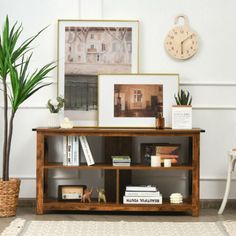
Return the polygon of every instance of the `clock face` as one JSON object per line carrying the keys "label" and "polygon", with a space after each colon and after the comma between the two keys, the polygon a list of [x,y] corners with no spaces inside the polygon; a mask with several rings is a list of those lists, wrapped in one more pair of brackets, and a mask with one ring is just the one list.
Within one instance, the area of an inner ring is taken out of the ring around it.
{"label": "clock face", "polygon": [[197,52],[198,44],[197,39],[197,35],[187,27],[185,26],[180,26],[173,28],[168,34],[165,40],[165,47],[167,52],[173,57],[179,59],[187,59],[191,57]]}

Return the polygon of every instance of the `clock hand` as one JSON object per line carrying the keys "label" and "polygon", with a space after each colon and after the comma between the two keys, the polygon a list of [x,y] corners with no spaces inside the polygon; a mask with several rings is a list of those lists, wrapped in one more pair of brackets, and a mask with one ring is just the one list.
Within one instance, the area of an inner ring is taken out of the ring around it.
{"label": "clock hand", "polygon": [[192,34],[188,36],[183,40],[182,39],[181,44],[183,44],[187,39],[191,37],[194,33],[192,33]]}
{"label": "clock hand", "polygon": [[183,42],[181,42],[181,55],[183,55]]}

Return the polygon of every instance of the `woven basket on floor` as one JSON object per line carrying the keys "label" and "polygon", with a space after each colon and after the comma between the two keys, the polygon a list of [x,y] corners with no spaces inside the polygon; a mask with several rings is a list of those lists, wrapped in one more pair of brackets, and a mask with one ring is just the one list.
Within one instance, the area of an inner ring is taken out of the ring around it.
{"label": "woven basket on floor", "polygon": [[0,217],[6,217],[15,216],[16,214],[16,210],[18,201],[18,197],[20,188],[20,179],[11,179],[8,181],[2,181],[2,179],[0,179]]}

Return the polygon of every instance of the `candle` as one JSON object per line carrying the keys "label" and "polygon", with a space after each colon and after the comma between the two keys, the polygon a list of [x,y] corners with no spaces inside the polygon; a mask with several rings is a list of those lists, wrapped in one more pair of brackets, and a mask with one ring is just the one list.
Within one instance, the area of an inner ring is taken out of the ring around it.
{"label": "candle", "polygon": [[160,156],[156,156],[152,155],[151,158],[151,166],[154,167],[160,167],[161,165],[161,160]]}
{"label": "candle", "polygon": [[164,167],[171,167],[171,159],[164,159]]}

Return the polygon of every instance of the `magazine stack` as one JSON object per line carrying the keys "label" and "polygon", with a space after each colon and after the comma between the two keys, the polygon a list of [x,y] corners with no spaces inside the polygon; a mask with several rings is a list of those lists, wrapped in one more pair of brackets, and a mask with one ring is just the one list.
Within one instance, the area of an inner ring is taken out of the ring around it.
{"label": "magazine stack", "polygon": [[150,185],[141,185],[137,186],[126,186],[125,196],[123,196],[123,203],[126,204],[162,204],[162,196],[160,193],[160,192],[156,186]]}
{"label": "magazine stack", "polygon": [[112,156],[112,160],[113,166],[130,166],[131,160],[130,156]]}

